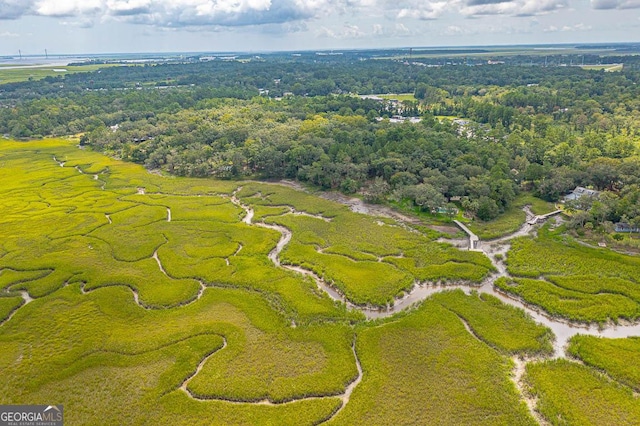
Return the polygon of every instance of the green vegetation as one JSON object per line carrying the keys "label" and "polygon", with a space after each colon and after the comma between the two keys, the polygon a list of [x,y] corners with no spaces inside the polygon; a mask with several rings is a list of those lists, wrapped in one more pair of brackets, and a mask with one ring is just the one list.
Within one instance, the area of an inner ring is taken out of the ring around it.
{"label": "green vegetation", "polygon": [[640,317],[640,307],[638,303],[622,295],[605,293],[595,294],[584,293],[579,291],[573,291],[564,289],[546,281],[521,278],[510,279],[500,278],[495,284],[497,288],[516,295],[520,297],[526,302],[540,307],[551,315],[582,322],[597,322],[602,323],[612,320],[616,321],[620,319],[634,320]]}
{"label": "green vegetation", "polygon": [[640,371],[637,369],[640,362],[640,338],[636,337],[621,339],[613,339],[599,338],[591,336],[577,335],[570,340],[570,344],[568,348],[568,353],[574,357],[578,358],[586,364],[606,372],[612,378],[631,387],[636,391],[640,390]]}
{"label": "green vegetation", "polygon": [[400,101],[416,101],[416,98],[413,93],[405,93],[401,94],[382,94],[374,95],[381,98],[386,99],[394,99]]}
{"label": "green vegetation", "polygon": [[549,213],[556,210],[553,204],[531,195],[530,193],[524,193],[519,195],[505,211],[496,219],[489,221],[476,220],[468,224],[469,228],[482,239],[494,239],[515,232],[525,223],[526,215],[522,208],[526,206],[530,206],[532,212],[537,215]]}
{"label": "green vegetation", "polygon": [[0,297],[0,321],[3,321],[8,318],[10,314],[22,305],[24,301],[22,297]]}
{"label": "green vegetation", "polygon": [[332,423],[337,424],[431,424],[436,418],[439,424],[448,425],[470,424],[475,425],[534,425],[534,421],[529,415],[523,402],[519,400],[514,386],[509,378],[511,362],[471,335],[457,316],[436,302],[427,301],[416,311],[396,321],[382,323],[378,326],[364,329],[358,333],[356,349],[359,355],[364,373],[362,382],[355,390],[349,402]]}
{"label": "green vegetation", "polygon": [[[53,398],[65,405],[70,424],[100,424],[108,413],[120,423],[148,422],[197,425],[215,413],[215,424],[266,423],[289,417],[294,424],[314,424],[335,412],[341,401],[336,398],[358,374],[351,347],[354,336],[348,324],[359,318],[317,291],[312,283],[273,266],[266,256],[280,236],[274,232],[240,223],[242,210],[232,204],[228,197],[237,186],[221,182],[168,179],[149,174],[142,169],[75,148],[73,141],[49,140],[28,143],[4,142],[0,144],[2,207],[0,265],[0,285],[7,294],[0,299],[0,319],[13,318],[0,326],[0,369],[6,377],[0,388],[3,403],[26,403]],[[300,401],[266,407],[249,403],[265,399],[275,402]],[[17,291],[27,291],[35,300],[25,305]],[[180,388],[187,378],[186,390],[205,399],[197,402]],[[203,370],[193,375],[204,358]],[[236,407],[226,400],[245,402]],[[202,293],[200,280],[207,286]]]}
{"label": "green vegetation", "polygon": [[640,406],[630,389],[611,381],[589,368],[576,363],[563,360],[556,360],[527,364],[525,380],[529,383],[532,392],[538,399],[538,411],[553,424],[586,426],[587,425],[609,426],[620,425],[634,425],[640,423]]}
{"label": "green vegetation", "polygon": [[591,294],[604,294],[606,293],[622,295],[640,304],[640,287],[635,282],[618,278],[610,278],[594,275],[578,276],[563,277],[565,276],[552,276],[548,279],[558,286],[566,289]]}
{"label": "green vegetation", "polygon": [[607,72],[622,71],[624,67],[624,64],[608,64],[604,65],[583,65],[579,66],[583,69],[588,70],[603,70]]}
{"label": "green vegetation", "polygon": [[61,76],[72,73],[90,72],[115,65],[104,64],[102,65],[63,66],[53,66],[49,65],[45,66],[29,67],[18,67],[7,69],[10,66],[4,67],[0,67],[0,84],[14,83],[18,82],[33,81],[40,80],[46,77],[52,77]]}
{"label": "green vegetation", "polygon": [[[301,265],[341,291],[352,304],[385,306],[420,282],[482,283],[495,269],[486,256],[437,242],[441,223],[464,217],[484,240],[514,232],[524,222],[526,204],[536,214],[548,213],[576,185],[592,187],[601,195],[564,204],[569,221],[553,231],[544,226],[535,238],[518,238],[504,259],[511,277],[497,280],[497,287],[562,318],[597,323],[640,318],[639,258],[581,245],[572,237],[586,235],[594,242],[618,240],[628,248],[638,242],[613,231],[615,222],[625,222],[627,230],[640,225],[640,89],[639,56],[598,58],[599,50],[581,50],[585,63],[608,62],[607,67],[625,66],[617,73],[558,66],[577,59],[574,48],[555,54],[505,49],[416,51],[415,59],[425,66],[359,59],[406,56],[406,52],[346,52],[342,55],[279,55],[202,63],[195,58],[143,67],[71,68],[45,77],[52,67],[0,71],[0,135],[33,142],[0,141],[0,342],[0,403],[62,402],[72,424],[101,424],[114,417],[118,424],[318,424],[332,417],[335,424],[481,424],[534,424],[511,379],[514,365],[508,358],[550,354],[551,334],[522,313],[482,294],[443,293],[389,320],[365,322],[363,313],[332,300],[311,277],[292,272],[286,265]],[[630,390],[595,371],[595,367],[637,390],[635,340],[613,342],[574,338],[568,351],[588,366],[559,361],[529,364],[527,379],[540,401],[540,412],[553,424],[637,424],[640,418]],[[353,213],[347,207],[289,187],[243,179],[294,180],[310,188],[337,190],[372,203],[391,203],[419,214],[410,226]],[[378,117],[421,115],[421,122],[393,123]],[[483,66],[494,52],[505,60],[503,66]],[[398,102],[355,96],[383,92]],[[41,139],[76,134],[81,140]],[[249,208],[256,214],[244,223]]]}
{"label": "green vegetation", "polygon": [[303,397],[341,394],[349,383],[355,379],[357,373],[350,345],[353,339],[353,332],[347,327],[325,327],[287,330],[280,336],[266,333],[246,332],[241,345],[229,341],[229,348],[211,357],[202,370],[188,385],[193,394],[206,399],[217,398],[241,401],[259,401],[267,399],[277,402]]}
{"label": "green vegetation", "polygon": [[[480,283],[493,268],[486,257],[478,253],[462,252],[447,245],[433,242],[435,232],[426,235],[410,232],[403,228],[367,216],[348,213],[347,208],[302,192],[288,188],[253,183],[244,185],[238,195],[244,203],[256,206],[259,214],[254,220],[262,219],[265,223],[281,225],[292,231],[292,239],[281,255],[282,262],[311,270],[344,293],[349,300],[357,304],[386,305],[413,287],[415,281],[447,281],[466,280]],[[360,232],[366,229],[370,232]]]}
{"label": "green vegetation", "polygon": [[[242,179],[249,178],[292,179],[325,189],[337,190],[378,202],[405,201],[444,221],[455,215],[455,203],[468,215],[479,219],[477,233],[484,238],[494,238],[516,228],[525,218],[518,209],[520,192],[555,202],[579,184],[603,192],[602,200],[579,211],[589,211],[589,222],[611,235],[613,222],[640,224],[638,173],[638,121],[640,76],[637,56],[607,57],[605,68],[624,66],[617,74],[565,66],[568,57],[555,52],[542,58],[540,53],[518,49],[498,67],[456,65],[486,65],[487,55],[506,53],[500,49],[436,50],[427,56],[418,53],[422,66],[408,67],[401,61],[362,61],[357,59],[395,56],[398,52],[343,52],[346,56],[315,58],[270,54],[263,62],[247,56],[231,62],[219,61],[165,64],[156,66],[108,67],[92,73],[67,74],[31,82],[5,84],[0,97],[0,132],[17,139],[82,134],[81,142],[114,156],[177,175]],[[407,117],[421,115],[421,122],[401,124],[378,118],[397,115]],[[591,49],[580,52],[580,59],[603,62]],[[479,62],[460,59],[468,53],[484,58]],[[534,212],[547,208],[532,199]],[[568,49],[570,61],[577,59],[577,50]],[[372,93],[383,93],[383,99],[367,99]],[[524,62],[548,66],[522,68]],[[0,72],[29,71],[3,68]],[[453,121],[435,117],[456,117]],[[580,227],[586,222],[578,216]]]}
{"label": "green vegetation", "polygon": [[638,279],[637,271],[640,266],[640,258],[621,254],[606,250],[582,246],[569,237],[563,237],[558,233],[551,232],[543,228],[535,239],[521,238],[514,240],[507,262],[511,273],[520,276],[533,277],[557,275],[561,276],[578,275],[591,275],[597,271],[597,276],[608,277],[615,277],[633,281]]}
{"label": "green vegetation", "polygon": [[548,227],[543,227],[536,238],[519,238],[514,241],[507,257],[508,270],[515,278],[498,280],[495,285],[502,290],[519,296],[526,302],[539,306],[551,314],[572,320],[603,323],[612,320],[626,319],[633,320],[640,317],[640,293],[638,292],[640,260],[636,257],[584,246],[559,231],[549,231]]}
{"label": "green vegetation", "polygon": [[518,207],[530,206],[531,211],[536,215],[543,215],[557,210],[555,204],[541,199],[530,194],[524,193],[518,196],[514,201],[514,205]]}
{"label": "green vegetation", "polygon": [[[232,193],[260,214],[252,219],[287,227],[293,236],[279,257],[283,262],[304,264],[344,291],[353,302],[384,305],[418,280],[481,281],[494,269],[486,257],[435,242],[433,233],[424,234],[351,212],[343,206],[282,186],[162,177],[74,146],[74,141],[48,140],[25,143],[0,143],[0,206],[5,214],[0,218],[0,284],[5,293],[0,299],[0,319],[12,318],[0,325],[0,369],[6,379],[0,385],[0,402],[11,405],[54,398],[64,404],[70,424],[98,424],[109,414],[120,423],[223,424],[315,424],[332,417],[342,405],[341,397],[358,376],[358,359],[364,372],[347,405],[331,421],[337,424],[380,423],[416,424],[438,417],[445,424],[534,424],[509,377],[513,366],[508,356],[551,353],[550,334],[520,311],[502,304],[491,296],[450,292],[436,295],[418,307],[387,321],[363,322],[362,315],[330,300],[311,279],[275,266],[268,256],[282,237],[281,233],[242,221],[245,211],[231,202]],[[26,291],[34,300],[26,304],[18,291]]]}
{"label": "green vegetation", "polygon": [[[298,280],[295,275],[273,267],[266,257],[279,238],[277,233],[239,223],[242,211],[227,199],[237,185],[221,182],[164,178],[146,173],[138,167],[116,162],[99,155],[75,149],[72,141],[49,140],[26,144],[3,142],[1,156],[7,167],[0,169],[0,174],[4,174],[2,191],[13,195],[2,200],[5,214],[0,222],[0,228],[6,237],[2,242],[5,253],[0,261],[0,283],[11,289],[27,289],[35,298],[50,294],[66,283],[83,282],[85,290],[114,285],[126,286],[136,291],[143,305],[149,307],[172,307],[193,301],[200,290],[199,281],[236,287],[240,286],[274,295],[274,303],[281,304],[280,299],[288,301],[281,309],[303,316],[296,321],[310,321],[318,316],[343,317],[328,298],[317,298],[312,282]],[[56,164],[54,157],[66,163],[64,168]],[[146,188],[142,196],[138,188]],[[172,213],[168,223],[168,207]],[[151,257],[157,252],[158,261]]]}
{"label": "green vegetation", "polygon": [[510,205],[512,206],[496,219],[487,222],[477,220],[466,225],[479,237],[486,240],[497,238],[514,232],[524,224],[526,217],[525,213],[520,206]]}
{"label": "green vegetation", "polygon": [[[323,384],[335,389],[356,373],[349,342],[333,338],[345,333],[344,327],[324,326],[322,330],[291,329],[285,332],[294,339],[282,336],[275,347],[258,351],[250,341],[258,335],[279,335],[285,327],[282,318],[277,315],[257,296],[232,290],[207,289],[200,301],[178,310],[143,311],[134,303],[128,290],[121,288],[107,288],[83,295],[77,285],[71,285],[44,299],[34,301],[17,312],[12,321],[4,325],[0,335],[0,344],[3,348],[0,363],[5,379],[0,387],[3,403],[23,403],[52,397],[65,405],[69,422],[73,424],[97,424],[108,409],[118,408],[112,415],[120,422],[156,421],[162,423],[163,419],[174,418],[174,424],[190,424],[191,407],[207,407],[207,412],[216,412],[215,424],[269,421],[292,412],[289,406],[263,408],[245,405],[232,408],[216,402],[200,402],[187,398],[184,392],[178,389],[183,381],[194,372],[201,359],[214,351],[218,357],[230,351],[241,357],[250,357],[263,372],[279,372],[311,351],[317,355],[288,373],[286,389],[278,394],[269,375],[256,373],[252,380],[253,390],[273,399],[302,397],[309,393],[324,393],[323,389],[308,378],[314,374],[325,377]],[[297,402],[295,411],[300,423],[312,423],[329,415],[336,407],[336,399]],[[238,399],[235,390],[243,386],[242,376],[232,374],[223,376],[221,399]],[[328,369],[340,365],[347,378]],[[222,350],[224,336],[228,346]]]}
{"label": "green vegetation", "polygon": [[434,295],[432,299],[459,316],[478,337],[492,347],[510,354],[549,354],[553,352],[552,344],[553,334],[545,327],[535,323],[521,310],[504,304],[491,295],[474,293],[470,296],[465,296],[461,290]]}

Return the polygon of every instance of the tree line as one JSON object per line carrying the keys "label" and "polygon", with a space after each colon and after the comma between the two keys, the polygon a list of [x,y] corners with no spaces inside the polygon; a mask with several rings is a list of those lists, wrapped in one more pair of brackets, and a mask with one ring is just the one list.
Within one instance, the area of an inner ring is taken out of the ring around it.
{"label": "tree line", "polygon": [[[82,143],[118,157],[183,176],[214,176],[220,178],[289,178],[348,193],[360,192],[370,200],[407,199],[426,210],[435,210],[453,199],[469,212],[487,221],[507,209],[519,192],[527,189],[552,202],[579,184],[608,192],[619,203],[610,205],[606,215],[593,214],[589,220],[633,220],[639,215],[632,206],[640,182],[638,152],[640,112],[639,73],[632,71],[613,73],[560,67],[474,66],[416,67],[393,61],[348,61],[343,58],[335,62],[297,63],[291,61],[223,62],[106,68],[98,72],[0,86],[0,132],[17,139],[51,135],[83,134]],[[415,98],[394,102],[357,97],[374,93],[412,93]],[[393,123],[386,118],[396,114],[421,116],[421,123]]]}

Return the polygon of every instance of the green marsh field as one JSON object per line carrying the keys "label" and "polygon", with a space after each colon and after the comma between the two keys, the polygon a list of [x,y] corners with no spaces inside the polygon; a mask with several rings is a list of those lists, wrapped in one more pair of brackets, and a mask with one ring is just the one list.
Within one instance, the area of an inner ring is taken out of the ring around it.
{"label": "green marsh field", "polygon": [[[0,347],[0,404],[63,403],[66,425],[170,424],[174,425],[287,424],[378,425],[395,424],[482,425],[589,424],[636,425],[640,418],[639,375],[631,359],[640,359],[638,339],[606,339],[581,335],[571,338],[565,359],[554,359],[554,333],[523,310],[477,290],[496,277],[497,267],[484,253],[458,250],[430,233],[419,233],[390,220],[353,213],[345,206],[282,185],[161,176],[77,146],[75,140],[49,139],[28,142],[0,141]],[[505,261],[512,276],[497,279],[496,286],[553,315],[575,321],[601,322],[638,319],[640,263],[636,257],[591,251],[542,228],[536,238],[516,239]],[[384,308],[419,285],[437,284],[466,287],[432,295],[417,306],[377,320],[366,320],[365,309]],[[321,280],[349,300],[349,306],[332,299],[316,281]],[[589,308],[593,298],[608,299],[608,310]],[[533,253],[551,253],[556,261],[539,263]]]}
{"label": "green marsh field", "polygon": [[0,67],[0,84],[12,83],[44,79],[42,78],[49,77],[61,76],[74,73],[95,71],[101,68],[115,66],[112,64],[88,65],[62,66],[30,66],[22,67],[12,64],[5,67]]}

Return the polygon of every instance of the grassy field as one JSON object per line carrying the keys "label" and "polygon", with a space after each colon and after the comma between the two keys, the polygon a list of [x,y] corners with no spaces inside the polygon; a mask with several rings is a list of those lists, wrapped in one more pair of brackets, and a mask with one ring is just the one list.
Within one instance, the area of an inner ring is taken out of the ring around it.
{"label": "grassy field", "polygon": [[514,386],[509,378],[511,363],[509,359],[501,356],[493,349],[471,335],[456,315],[436,302],[428,301],[417,311],[401,319],[363,330],[359,333],[356,348],[359,354],[364,374],[362,383],[355,390],[348,405],[338,415],[331,424],[347,425],[356,424],[390,424],[405,425],[428,424],[455,425],[535,425],[534,420],[530,417],[524,404],[519,399]]}
{"label": "grassy field", "polygon": [[514,200],[513,204],[517,207],[521,208],[528,205],[533,213],[537,215],[543,215],[558,210],[554,203],[548,202],[532,195],[529,193],[522,193]]}
{"label": "grassy field", "polygon": [[570,237],[562,234],[562,230],[552,231],[545,227],[540,229],[536,238],[519,238],[514,241],[507,257],[508,270],[514,279],[501,279],[496,282],[496,286],[505,291],[517,295],[529,303],[539,306],[552,315],[578,321],[603,323],[612,320],[626,319],[633,320],[640,318],[640,273],[640,258],[585,246],[579,244]]}
{"label": "grassy field", "polygon": [[[418,281],[481,281],[495,269],[483,254],[458,250],[435,241],[436,234],[413,232],[392,223],[353,213],[344,206],[290,188],[267,184],[163,177],[75,146],[76,141],[51,139],[31,142],[0,141],[0,344],[0,404],[64,403],[66,420],[69,425],[122,424],[231,425],[235,424],[314,425],[329,419],[332,424],[433,424],[535,425],[512,380],[512,356],[549,355],[552,335],[522,312],[486,295],[457,291],[438,294],[417,307],[387,320],[364,322],[364,315],[332,300],[309,278],[276,266],[268,256],[283,236],[281,232],[241,221],[247,212],[232,202],[232,193],[256,212],[253,220],[288,227],[293,236],[280,255],[281,262],[305,265],[341,289],[355,303],[384,305]],[[635,287],[633,263],[624,258],[605,258],[601,261],[616,262],[617,273],[603,277],[579,268],[585,297],[600,297],[602,287],[635,304],[640,296]],[[569,292],[577,292],[572,276],[558,273],[551,264],[549,284]],[[623,381],[628,373],[584,355],[584,359]],[[543,230],[535,244],[565,244]],[[615,408],[625,397],[618,390],[603,394]],[[523,271],[540,265],[519,265],[517,252],[513,263]],[[546,384],[533,384],[539,393]],[[582,410],[579,402],[568,410]]]}
{"label": "grassy field", "polygon": [[497,218],[490,221],[482,221],[478,219],[466,225],[479,237],[484,240],[494,239],[514,232],[520,228],[525,223],[526,215],[524,211],[518,206],[513,205]]}
{"label": "grassy field", "polygon": [[[356,332],[351,326],[364,318],[357,312],[350,312],[318,290],[310,279],[275,266],[267,256],[281,237],[279,232],[240,222],[246,212],[231,202],[230,195],[238,189],[243,203],[253,205],[263,220],[288,226],[295,235],[282,260],[294,261],[296,255],[344,286],[347,293],[363,303],[383,303],[413,284],[419,271],[456,263],[484,278],[492,266],[482,256],[454,250],[427,237],[350,212],[346,207],[298,191],[271,185],[162,177],[74,146],[76,141],[46,140],[31,142],[0,142],[1,239],[0,244],[0,319],[12,318],[0,326],[0,369],[6,378],[0,386],[1,403],[26,403],[52,399],[65,405],[69,424],[104,424],[103,417],[109,412],[119,423],[224,424],[314,424],[330,417],[342,403],[338,397],[358,375],[352,347]],[[26,304],[21,291],[35,299]],[[255,404],[266,399],[276,405]],[[406,265],[394,264],[393,260],[409,261]]]}
{"label": "grassy field", "polygon": [[640,337],[613,339],[599,338],[591,336],[577,335],[570,340],[568,349],[568,353],[584,362],[586,364],[606,372],[609,376],[622,383],[633,388],[636,392],[640,390],[640,371],[638,367],[640,364]]}
{"label": "grassy field", "polygon": [[522,278],[508,279],[502,278],[496,281],[496,287],[504,291],[517,295],[528,303],[538,306],[551,315],[576,321],[605,323],[609,320],[617,321],[621,319],[634,320],[640,317],[640,305],[632,300],[622,295],[605,293],[593,294],[577,291],[567,290],[547,281]]}
{"label": "grassy field", "polygon": [[624,68],[624,64],[605,64],[603,65],[583,65],[579,66],[583,69],[588,70],[594,70],[596,71],[603,70],[606,72],[613,72],[622,71]]}
{"label": "grassy field", "polygon": [[394,99],[400,101],[415,101],[417,100],[414,95],[413,93],[404,93],[402,94],[378,94],[374,96],[376,96],[385,99]]}
{"label": "grassy field", "polygon": [[[238,184],[188,179],[173,179],[150,175],[141,168],[76,148],[73,141],[47,140],[27,143],[0,142],[0,204],[2,208],[0,252],[0,319],[13,318],[0,326],[0,370],[5,378],[0,386],[0,402],[9,404],[51,400],[64,404],[68,424],[226,424],[269,423],[314,424],[329,417],[341,405],[338,396],[358,374],[352,350],[354,332],[349,324],[361,318],[318,292],[312,282],[273,265],[266,257],[280,237],[278,233],[239,222],[244,212],[230,202],[229,196]],[[25,291],[36,300],[25,303],[20,292]],[[253,404],[264,399],[277,403],[271,406]]]}
{"label": "grassy field", "polygon": [[510,273],[519,276],[531,277],[550,276],[592,275],[602,277],[619,278],[636,282],[640,277],[638,273],[640,269],[640,258],[621,254],[606,250],[582,246],[569,237],[564,236],[557,232],[551,232],[543,228],[536,239],[521,238],[514,241],[508,256],[508,265]]}
{"label": "grassy field", "polygon": [[557,360],[538,363],[527,364],[525,380],[529,383],[532,392],[539,400],[538,411],[554,425],[604,426],[633,425],[640,424],[640,405],[631,390],[607,379],[588,367],[564,360]]}
{"label": "grassy field", "polygon": [[339,289],[355,304],[384,306],[414,286],[414,281],[453,281],[464,280],[479,283],[493,268],[486,257],[477,253],[460,251],[447,245],[434,242],[437,233],[419,234],[364,215],[352,214],[347,208],[302,192],[287,188],[254,183],[245,185],[238,194],[244,203],[255,206],[258,214],[254,219],[283,226],[293,232],[292,242],[284,248],[281,259],[284,263],[301,266],[314,272]]}
{"label": "grassy field", "polygon": [[[302,328],[291,329],[260,297],[235,290],[208,289],[200,301],[180,309],[150,311],[138,308],[129,291],[121,287],[105,288],[83,295],[78,285],[69,285],[48,297],[34,301],[19,310],[11,321],[3,326],[0,332],[1,359],[0,366],[5,378],[0,388],[3,403],[25,403],[52,399],[64,405],[68,424],[162,423],[172,417],[172,424],[190,424],[191,409],[215,412],[215,424],[271,421],[292,411],[290,406],[261,409],[257,406],[219,407],[220,401],[200,402],[188,398],[179,388],[185,379],[194,372],[198,363],[211,352],[217,354],[209,360],[230,373],[218,380],[219,392],[209,389],[207,396],[215,396],[221,400],[251,400],[259,396],[277,400],[335,391],[357,373],[350,349],[350,331],[343,326],[323,326],[321,330]],[[334,398],[302,402],[295,410],[302,424],[310,424],[330,414],[337,404]],[[235,374],[227,358],[232,355],[250,363],[243,375]],[[116,405],[113,423],[102,418]],[[275,382],[272,376],[281,372],[284,367],[289,373]],[[191,382],[188,389],[200,390],[201,383]],[[246,388],[246,374],[251,374],[251,387]],[[272,342],[266,351],[259,345],[265,341]],[[227,341],[227,348],[223,349],[223,338]],[[180,421],[178,414],[188,415]]]}
{"label": "grassy field", "polygon": [[2,84],[26,81],[31,80],[39,80],[51,76],[59,76],[72,73],[97,71],[99,69],[111,66],[119,66],[117,65],[102,64],[100,65],[63,66],[41,66],[29,68],[17,68],[5,69],[8,67],[0,67],[0,85]]}
{"label": "grassy field", "polygon": [[507,210],[497,218],[491,221],[487,221],[475,220],[467,225],[472,231],[482,239],[494,239],[515,232],[525,223],[526,215],[522,208],[528,204],[534,214],[539,215],[549,213],[556,210],[553,204],[540,199],[526,193],[518,196]]}
{"label": "grassy field", "polygon": [[497,299],[491,295],[474,293],[470,296],[465,296],[461,289],[454,292],[441,293],[433,296],[433,300],[453,312],[466,322],[468,326],[479,338],[490,346],[508,354],[531,355],[538,355],[551,354],[553,350],[551,342],[553,335],[550,330],[533,322],[522,310],[503,304]]}

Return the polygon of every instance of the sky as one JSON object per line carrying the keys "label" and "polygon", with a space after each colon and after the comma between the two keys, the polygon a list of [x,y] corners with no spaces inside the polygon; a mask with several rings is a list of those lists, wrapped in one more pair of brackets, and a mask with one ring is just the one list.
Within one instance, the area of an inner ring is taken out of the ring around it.
{"label": "sky", "polygon": [[617,42],[640,42],[640,0],[0,0],[0,55],[42,54],[46,48],[50,54],[82,54],[95,53],[260,51],[365,48],[499,45],[528,44]]}

